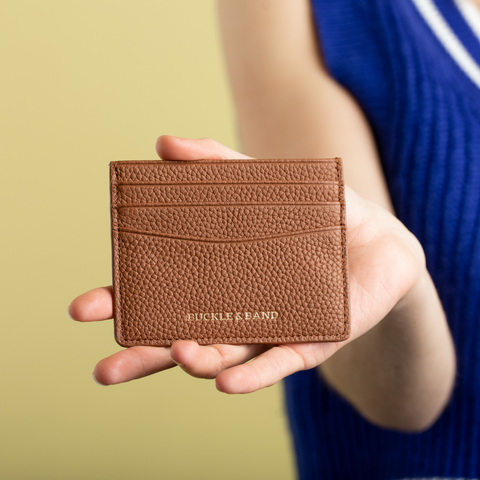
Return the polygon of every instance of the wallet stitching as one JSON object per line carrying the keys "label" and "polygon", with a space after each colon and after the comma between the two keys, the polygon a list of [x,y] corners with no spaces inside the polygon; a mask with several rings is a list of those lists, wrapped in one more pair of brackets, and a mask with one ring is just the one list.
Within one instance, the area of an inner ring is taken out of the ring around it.
{"label": "wallet stitching", "polygon": [[347,321],[348,297],[346,289],[347,274],[346,269],[346,257],[345,253],[346,247],[345,217],[345,201],[342,202],[342,191],[344,194],[344,186],[342,181],[340,167],[340,163],[338,158],[336,158],[336,164],[338,183],[339,187],[338,192],[338,199],[341,204],[342,232],[341,247],[342,245],[342,261],[343,283],[343,290],[344,304],[343,313],[344,315],[343,330],[344,335],[345,333]]}
{"label": "wallet stitching", "polygon": [[343,202],[334,201],[330,202],[303,202],[289,203],[283,202],[239,203],[203,203],[200,205],[197,203],[171,204],[155,204],[149,203],[137,204],[133,203],[129,204],[118,204],[118,208],[146,208],[150,207],[173,208],[191,207],[200,208],[219,208],[241,206],[256,206],[260,207],[267,206],[294,206],[292,207],[301,206],[306,206],[319,207],[329,205],[341,205]]}
{"label": "wallet stitching", "polygon": [[[276,343],[275,341],[283,342],[290,340],[301,340],[305,342],[309,342],[313,340],[336,340],[345,335],[344,331],[343,334],[335,335],[327,335],[323,336],[319,335],[315,336],[310,336],[306,335],[300,336],[276,337],[234,337],[204,338],[196,338],[200,345],[210,344],[210,342],[224,344],[228,342],[233,343],[243,343],[244,341],[257,340],[263,343]],[[160,339],[157,337],[147,337],[141,339],[153,343],[153,346],[164,346],[171,345],[166,343],[176,341],[177,339],[170,338]],[[123,343],[135,345],[135,342],[140,339],[136,339],[132,340],[127,340]],[[158,345],[159,341],[165,343]],[[206,343],[199,343],[204,342]]]}
{"label": "wallet stitching", "polygon": [[[118,319],[120,327],[122,342],[125,338],[124,325],[121,321],[121,297],[119,271],[118,244],[119,244],[117,189],[117,165],[113,162],[112,201],[112,208],[114,232],[113,231],[114,251],[114,272],[118,296],[115,294],[116,313],[115,318]],[[284,341],[289,339],[296,340],[300,339],[305,341],[314,340],[337,339],[343,335],[340,335],[314,336],[303,335],[299,336],[277,337],[234,337],[215,339],[209,339],[201,338],[196,340],[208,342],[218,340],[222,342],[233,342],[238,343],[244,340],[257,340],[259,341],[275,339],[280,341]],[[344,186],[340,184],[341,180],[339,164],[339,159],[335,158],[337,174],[338,190],[338,202],[341,208],[341,217],[343,221],[343,225],[341,225],[342,237],[342,246],[346,245],[345,224],[344,220],[345,216],[345,204],[341,198]],[[344,293],[344,313],[343,336],[345,334],[347,319],[347,309],[346,274],[346,267],[345,248],[342,248],[342,265]],[[253,162],[247,162],[226,160],[211,162],[211,164],[220,163],[255,163]],[[147,341],[157,342],[159,341],[168,342],[176,340],[171,338],[163,339],[158,339],[157,337],[152,340],[147,338]],[[134,344],[140,340],[145,339],[133,338],[135,339],[123,341],[126,344]],[[159,161],[151,161],[149,162],[129,162],[129,164],[155,164]],[[296,164],[307,163],[320,163],[320,161],[293,162]],[[332,159],[327,159],[322,163],[332,163]],[[316,206],[319,202],[309,203]],[[337,202],[320,202],[321,203],[333,203],[337,204]],[[288,161],[283,162],[284,163],[293,163]],[[291,204],[296,205],[301,202]],[[275,163],[271,161],[267,163]]]}
{"label": "wallet stitching", "polygon": [[124,330],[124,326],[121,320],[122,304],[121,285],[119,273],[119,250],[118,227],[118,215],[117,192],[117,169],[116,164],[113,164],[112,194],[112,209],[114,232],[113,238],[115,255],[114,256],[114,274],[115,276],[114,281],[116,289],[114,297],[115,297],[115,326],[119,325],[122,339],[125,339]]}
{"label": "wallet stitching", "polygon": [[[206,161],[202,159],[198,160],[179,161],[165,160],[126,161],[122,162],[123,165],[152,165],[161,163],[172,166],[175,168],[189,167],[192,165],[201,163],[203,165],[230,164],[253,164],[258,163],[258,159],[251,158],[253,159],[222,159],[211,161]],[[337,157],[333,158],[321,159],[304,159],[300,160],[292,159],[263,159],[261,163],[288,164],[292,164],[296,165],[301,164],[323,164],[334,163],[337,161]]]}

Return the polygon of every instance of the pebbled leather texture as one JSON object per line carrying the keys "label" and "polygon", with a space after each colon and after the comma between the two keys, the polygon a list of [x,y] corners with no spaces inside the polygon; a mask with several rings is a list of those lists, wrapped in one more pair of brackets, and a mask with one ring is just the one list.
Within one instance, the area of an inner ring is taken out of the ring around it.
{"label": "pebbled leather texture", "polygon": [[341,158],[329,159],[273,159],[169,161],[120,161],[110,163],[111,212],[115,333],[116,342],[125,347],[139,345],[168,346],[178,339],[190,339],[202,344],[226,343],[235,344],[267,343],[271,344],[346,340],[350,333],[344,189]]}

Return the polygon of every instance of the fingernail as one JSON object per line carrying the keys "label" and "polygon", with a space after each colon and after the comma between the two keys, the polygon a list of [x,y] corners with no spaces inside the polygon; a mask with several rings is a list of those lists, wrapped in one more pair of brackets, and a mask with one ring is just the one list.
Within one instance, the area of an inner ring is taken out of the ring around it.
{"label": "fingernail", "polygon": [[92,375],[92,377],[95,383],[96,383],[101,386],[109,386],[104,384],[103,384],[98,381],[95,376],[93,372]]}
{"label": "fingernail", "polygon": [[173,357],[171,353],[171,347],[169,347],[170,352],[170,356],[171,360],[177,364],[178,366],[183,367],[184,365],[176,361]]}
{"label": "fingernail", "polygon": [[173,358],[172,356],[171,358],[176,365],[182,368],[184,368],[184,364],[182,364],[178,362],[174,359]]}
{"label": "fingernail", "polygon": [[67,309],[67,314],[70,319],[76,321],[71,315],[70,312],[70,304],[69,307]]}

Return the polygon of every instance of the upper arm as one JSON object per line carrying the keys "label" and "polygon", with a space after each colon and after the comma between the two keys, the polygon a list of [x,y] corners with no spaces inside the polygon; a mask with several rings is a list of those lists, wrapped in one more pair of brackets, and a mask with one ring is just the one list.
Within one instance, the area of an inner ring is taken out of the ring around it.
{"label": "upper arm", "polygon": [[344,173],[346,183],[364,197],[372,200],[392,211],[391,203],[371,129],[363,113],[351,95],[328,74],[320,55],[311,12],[308,0],[219,0],[219,18],[227,66],[237,111],[242,147],[245,154],[260,158],[307,158],[342,157],[344,161]]}

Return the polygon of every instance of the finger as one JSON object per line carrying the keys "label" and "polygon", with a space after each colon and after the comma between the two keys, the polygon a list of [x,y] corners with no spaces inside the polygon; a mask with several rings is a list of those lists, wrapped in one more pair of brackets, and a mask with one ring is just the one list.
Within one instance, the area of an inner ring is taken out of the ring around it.
{"label": "finger", "polygon": [[74,320],[82,322],[89,322],[105,320],[113,318],[113,295],[112,286],[96,288],[85,293],[74,299],[68,308],[68,315]]}
{"label": "finger", "polygon": [[216,378],[216,386],[219,391],[232,394],[245,393],[250,393],[275,384],[287,376],[301,370],[313,368],[319,365],[339,349],[338,343],[308,343],[306,344],[287,344],[276,346],[265,352],[251,362],[231,368],[220,373]]}
{"label": "finger", "polygon": [[222,344],[202,346],[193,341],[180,340],[173,343],[170,354],[172,359],[181,366],[183,370],[195,377],[209,379],[215,378],[222,371],[233,366],[241,364],[261,354],[271,347],[270,345],[230,345]]}
{"label": "finger", "polygon": [[94,380],[103,385],[110,385],[122,383],[147,376],[177,366],[170,356],[170,348],[137,346],[120,351],[100,361],[96,366],[93,373]]}
{"label": "finger", "polygon": [[156,144],[156,151],[160,158],[166,160],[186,160],[209,159],[246,159],[251,158],[244,155],[231,149],[212,139],[207,138],[201,139],[187,139],[165,135],[158,137]]}

